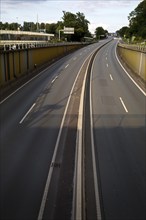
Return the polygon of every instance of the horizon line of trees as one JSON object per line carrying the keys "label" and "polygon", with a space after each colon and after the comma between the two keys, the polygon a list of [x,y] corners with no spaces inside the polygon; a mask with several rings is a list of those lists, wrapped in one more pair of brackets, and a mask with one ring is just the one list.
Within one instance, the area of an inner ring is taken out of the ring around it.
{"label": "horizon line of trees", "polygon": [[32,22],[28,22],[24,21],[22,26],[21,24],[15,22],[11,23],[6,22],[4,23],[0,22],[0,29],[3,30],[16,30],[38,32],[43,31],[47,33],[54,34],[54,35],[56,39],[58,38],[59,30],[63,29],[65,25],[65,27],[74,27],[75,32],[71,35],[66,35],[62,32],[61,31],[61,36],[62,40],[67,39],[67,41],[83,41],[85,40],[84,37],[88,38],[92,38],[95,36],[96,40],[97,39],[105,38],[108,31],[103,29],[102,27],[97,27],[95,30],[95,34],[91,34],[91,33],[89,30],[88,25],[91,23],[86,19],[84,14],[80,12],[78,12],[75,14],[74,14],[70,12],[63,11],[63,14],[62,21],[58,21],[57,23],[48,23],[40,22],[42,23],[35,22],[37,23]]}
{"label": "horizon line of trees", "polygon": [[89,30],[88,28],[88,24],[91,23],[86,19],[84,14],[79,12],[78,12],[75,14],[74,14],[70,12],[63,11],[63,14],[62,21],[58,21],[57,23],[45,23],[41,22],[41,23],[28,22],[24,21],[23,25],[22,25],[18,23],[10,23],[6,22],[4,23],[0,22],[0,29],[3,30],[13,30],[30,31],[35,32],[43,31],[47,33],[54,34],[54,35],[57,39],[59,32],[59,30],[64,29],[64,25],[66,27],[74,27],[75,33],[71,35],[63,34],[65,33],[61,32],[61,37],[63,40],[66,39],[69,41],[83,41],[84,39],[84,37],[92,37],[92,35]]}
{"label": "horizon line of trees", "polygon": [[[58,21],[57,23],[40,23],[28,22],[24,21],[23,25],[21,27],[21,24],[14,22],[16,23],[10,23],[6,22],[4,23],[0,22],[0,29],[3,30],[15,30],[30,31],[34,31],[45,30],[46,33],[52,33],[57,38],[60,30],[64,28],[64,26],[67,27],[74,27],[75,33],[71,35],[67,35],[62,32],[61,35],[62,40],[66,39],[69,41],[84,41],[84,37],[87,37],[92,38],[93,36],[90,32],[87,26],[91,23],[86,19],[84,14],[80,12],[78,12],[74,14],[70,12],[63,11],[63,14],[62,21]],[[129,26],[125,26],[121,28],[121,29],[117,31],[117,34],[123,38],[127,39],[130,41],[132,39],[141,40],[146,39],[146,0],[141,1],[135,9],[135,10],[130,13],[128,17],[129,22]],[[108,35],[108,31],[103,29],[103,27],[97,27],[95,30],[95,38],[98,39],[104,38]]]}
{"label": "horizon line of trees", "polygon": [[129,26],[125,26],[121,28],[121,29],[117,31],[117,34],[121,36],[123,38],[127,39],[129,41],[141,41],[146,39],[146,0],[143,0],[143,1],[139,3],[137,7],[129,14],[128,18],[129,22]]}

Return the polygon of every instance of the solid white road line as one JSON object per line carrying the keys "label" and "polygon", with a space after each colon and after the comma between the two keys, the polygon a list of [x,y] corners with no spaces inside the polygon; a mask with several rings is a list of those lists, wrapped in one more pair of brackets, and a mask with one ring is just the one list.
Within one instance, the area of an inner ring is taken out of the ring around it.
{"label": "solid white road line", "polygon": [[[117,60],[121,67],[127,75],[131,80],[143,94],[144,95],[146,96],[146,91],[145,93],[142,89],[134,80],[129,74],[123,66],[120,61],[117,55],[116,48],[115,46],[115,56]],[[118,44],[118,43],[117,42],[117,44]]]}
{"label": "solid white road line", "polygon": [[[82,173],[82,159],[83,161],[82,154],[82,143],[83,127],[82,129],[83,123],[83,110],[85,89],[85,85],[87,74],[87,69],[89,68],[89,64],[91,60],[91,57],[86,70],[83,82],[81,94],[79,109],[79,113],[77,129],[76,149],[75,164],[75,173],[74,178],[76,182],[73,184],[77,187],[74,187],[74,192],[73,201],[76,201],[76,203],[73,202],[72,220],[77,219],[77,220],[81,220],[83,219],[82,212],[82,205],[83,207],[82,200],[82,191],[83,193],[82,184],[82,177],[81,179]],[[98,49],[96,49],[87,57],[82,66],[83,66],[86,61],[90,56],[91,54],[95,54],[93,53]],[[77,181],[76,179],[77,176]],[[73,215],[75,214],[75,216]],[[75,210],[75,213],[74,212]]]}
{"label": "solid white road line", "polygon": [[[52,162],[51,164],[55,161],[57,152],[58,150],[60,139],[64,123],[65,119],[69,104],[74,88],[81,71],[81,70],[83,66],[86,61],[87,60],[85,60],[80,69],[77,75],[71,90],[69,96],[65,109],[61,123],[57,139],[55,146],[54,153],[53,152]],[[51,180],[53,171],[53,166],[50,166],[50,167],[46,183],[42,199],[39,212],[37,220],[42,220],[43,218],[44,211],[47,198],[48,193]]]}
{"label": "solid white road line", "polygon": [[[79,75],[80,71],[79,71],[77,76],[75,80],[71,90],[69,96],[65,109],[61,123],[57,139],[55,146],[54,153],[53,152],[52,162],[51,164],[55,161],[57,152],[58,151],[59,143],[63,127],[63,126],[65,119],[65,118],[69,104],[71,98],[75,85],[76,82]],[[43,218],[44,211],[47,198],[47,195],[48,193],[51,180],[53,171],[53,166],[50,166],[50,167],[46,183],[42,199],[40,208],[37,220],[42,220]]]}
{"label": "solid white road line", "polygon": [[121,97],[119,97],[122,104],[126,112],[127,114],[128,112],[127,108],[124,102]]}
{"label": "solid white road line", "polygon": [[97,218],[98,220],[102,220],[101,212],[101,208],[99,194],[99,187],[97,175],[96,163],[95,152],[94,136],[93,131],[94,130],[93,123],[93,117],[92,100],[92,96],[91,87],[93,72],[93,68],[95,60],[95,57],[94,59],[91,71],[90,82],[90,125],[91,141],[92,157],[93,170],[94,180],[95,195],[96,201],[96,208]]}
{"label": "solid white road line", "polygon": [[76,188],[76,209],[75,207],[76,212],[76,216],[74,216],[75,219],[82,220],[82,171],[82,163],[83,159],[82,150],[82,135],[83,127],[82,129],[83,123],[83,111],[84,103],[85,87],[87,75],[88,67],[89,69],[89,64],[91,60],[91,57],[88,64],[88,65],[86,69],[85,75],[84,76],[82,88],[80,100],[79,110],[79,114],[77,128],[77,139],[76,143],[77,147],[76,146],[77,151],[76,158],[77,159],[76,162],[77,165],[76,170],[77,181]]}
{"label": "solid white road line", "polygon": [[20,125],[22,123],[31,111],[34,107],[36,104],[37,103],[34,103],[24,116],[19,123]]}

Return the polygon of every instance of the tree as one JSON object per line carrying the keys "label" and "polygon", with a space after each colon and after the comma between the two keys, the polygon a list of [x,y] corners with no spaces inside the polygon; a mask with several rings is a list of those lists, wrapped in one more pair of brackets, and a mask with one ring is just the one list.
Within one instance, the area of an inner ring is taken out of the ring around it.
{"label": "tree", "polygon": [[70,12],[63,11],[63,17],[62,18],[64,26],[69,27],[75,27],[76,23],[76,15]]}
{"label": "tree", "polygon": [[9,26],[10,30],[17,30],[18,28],[18,23],[11,23]]}
{"label": "tree", "polygon": [[[38,24],[40,23],[26,22],[24,21],[23,25],[21,30],[28,31],[36,31],[40,29],[46,29],[47,34],[48,33],[57,34],[55,33],[59,34],[59,30],[65,29],[63,28],[66,27],[70,27],[74,28],[74,34],[65,34],[63,33],[60,35],[64,37],[62,38],[67,38],[69,42],[70,41],[80,41],[84,40],[84,37],[92,37],[92,36],[88,29],[88,25],[90,22],[86,19],[84,14],[80,12],[78,12],[75,14],[74,14],[70,12],[63,11],[63,14],[62,21],[59,21],[56,23],[47,24],[43,23]],[[17,29],[18,25],[17,23],[11,25],[7,23],[6,25],[1,22],[0,24],[0,28],[3,29],[9,29],[9,30],[13,29]]]}
{"label": "tree", "polygon": [[117,32],[121,37],[125,37],[125,38],[129,37],[129,27],[125,26],[123,27],[119,30]]}
{"label": "tree", "polygon": [[23,30],[26,31],[36,31],[36,25],[32,22],[24,22],[23,25]]}
{"label": "tree", "polygon": [[66,35],[65,37],[69,38],[68,39],[68,40],[75,41],[81,41],[84,37],[85,36],[89,36],[90,34],[89,30],[88,29],[88,25],[90,22],[86,19],[85,18],[84,14],[79,12],[75,14],[71,13],[72,12],[67,12],[63,11],[63,15],[62,20],[63,20],[62,25],[66,27],[73,27],[75,31],[74,34],[75,35]]}
{"label": "tree", "polygon": [[135,10],[130,13],[128,17],[129,21],[130,33],[132,37],[133,35],[137,37],[146,38],[146,29],[145,31],[146,25],[146,0],[143,0],[135,9]]}
{"label": "tree", "polygon": [[42,22],[40,25],[40,29],[45,29],[45,23]]}
{"label": "tree", "polygon": [[46,27],[46,32],[48,33],[55,34],[57,30],[57,24],[55,23],[48,24],[47,22]]}
{"label": "tree", "polygon": [[97,27],[95,30],[95,34],[97,39],[106,38],[106,36],[108,32],[108,31],[103,29],[103,27]]}

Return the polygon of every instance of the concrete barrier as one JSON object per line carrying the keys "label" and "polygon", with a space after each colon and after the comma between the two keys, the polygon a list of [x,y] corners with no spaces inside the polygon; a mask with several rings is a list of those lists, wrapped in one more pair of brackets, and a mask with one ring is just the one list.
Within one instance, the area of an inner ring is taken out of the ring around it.
{"label": "concrete barrier", "polygon": [[14,81],[24,75],[28,74],[34,70],[37,69],[46,63],[64,55],[76,49],[80,48],[85,45],[81,43],[80,44],[74,43],[76,44],[71,43],[73,44],[61,45],[53,45],[46,47],[28,48],[13,50],[4,51],[0,51],[0,87],[7,84],[12,81]]}
{"label": "concrete barrier", "polygon": [[146,82],[146,52],[142,51],[139,51],[129,47],[130,48],[128,48],[123,45],[119,44],[117,48],[118,53],[121,58],[132,71],[136,74],[143,80]]}

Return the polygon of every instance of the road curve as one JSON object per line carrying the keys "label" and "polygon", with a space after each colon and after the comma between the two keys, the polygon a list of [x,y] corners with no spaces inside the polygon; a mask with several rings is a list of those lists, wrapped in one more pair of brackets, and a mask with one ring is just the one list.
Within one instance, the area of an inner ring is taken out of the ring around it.
{"label": "road curve", "polygon": [[[81,152],[82,174],[83,188],[80,196],[82,208],[78,210],[80,219],[93,220],[142,220],[146,219],[145,206],[146,201],[145,196],[145,151],[146,139],[145,134],[146,130],[145,117],[145,95],[135,85],[130,79],[121,67],[117,59],[116,50],[117,41],[112,41],[101,48],[94,58],[93,65],[89,67],[89,61],[92,53],[104,44],[110,39],[85,47],[61,59],[53,64],[1,102],[0,111],[1,126],[0,129],[0,205],[0,215],[1,219],[10,220],[36,220],[47,219],[51,220],[66,219],[70,219],[74,220],[78,215],[76,211],[78,208],[76,201],[76,181],[80,182],[80,178],[77,180],[76,164],[78,155],[78,141],[79,130],[83,131],[82,147]],[[91,72],[88,71],[85,88],[85,95],[81,96],[84,92],[82,87],[88,67]],[[84,115],[81,116],[80,106],[84,96]],[[81,117],[83,121],[84,129],[82,130],[82,122],[78,122]]]}
{"label": "road curve", "polygon": [[[117,41],[113,41],[102,48],[95,57],[92,69],[91,82],[91,102],[90,111],[93,122],[91,131],[93,131],[94,141],[94,146],[96,165],[96,176],[98,180],[101,212],[102,214],[101,219],[110,220],[142,220],[146,219],[146,211],[145,207],[146,203],[146,178],[146,157],[145,159],[146,152],[145,148],[146,144],[146,122],[145,118],[146,112],[146,97],[131,80],[119,64],[116,53],[116,47]],[[90,184],[88,179],[86,183],[87,197],[87,208],[90,204],[92,199],[88,190]],[[90,219],[90,214],[92,210],[92,206],[87,212],[87,219]],[[86,151],[89,155],[92,153],[86,146]],[[88,156],[86,163],[89,163]]]}
{"label": "road curve", "polygon": [[[58,172],[58,175],[55,175],[58,179],[52,182],[51,188],[49,196],[53,209],[46,208],[44,213],[44,218],[56,219],[61,215],[70,220],[72,213],[73,182],[75,153],[75,147],[71,148],[64,148],[64,139],[69,138],[68,134],[69,130],[67,125],[63,127],[64,138],[61,141],[57,161],[53,161],[53,156],[62,121],[75,79],[81,67],[88,56],[97,48],[105,42],[103,41],[96,44],[87,46],[67,56],[56,62],[9,96],[0,102],[0,116],[1,120],[0,135],[0,170],[0,180],[0,211],[2,219],[31,220],[39,218],[39,212],[50,167],[55,167],[54,171],[61,170],[64,172]],[[62,186],[67,189],[67,196],[68,200],[64,200],[62,205],[66,207],[65,212],[56,212],[56,210],[62,210],[56,206],[56,201],[61,201],[60,193],[58,195],[58,185],[62,191]],[[73,124],[70,142],[76,143],[76,130]],[[72,114],[68,118],[73,121],[77,116]],[[66,179],[66,175],[68,175],[68,182],[64,184],[64,179]],[[76,93],[72,94],[77,99]],[[74,89],[78,90],[81,89],[77,87]],[[69,165],[72,169],[67,169]]]}

